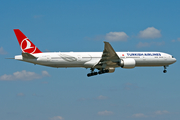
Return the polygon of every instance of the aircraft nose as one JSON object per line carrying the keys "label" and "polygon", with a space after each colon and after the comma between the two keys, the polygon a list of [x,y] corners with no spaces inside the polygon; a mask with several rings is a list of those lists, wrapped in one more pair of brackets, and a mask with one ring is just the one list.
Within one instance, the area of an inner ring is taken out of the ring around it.
{"label": "aircraft nose", "polygon": [[176,61],[176,58],[173,58],[173,63],[177,62]]}

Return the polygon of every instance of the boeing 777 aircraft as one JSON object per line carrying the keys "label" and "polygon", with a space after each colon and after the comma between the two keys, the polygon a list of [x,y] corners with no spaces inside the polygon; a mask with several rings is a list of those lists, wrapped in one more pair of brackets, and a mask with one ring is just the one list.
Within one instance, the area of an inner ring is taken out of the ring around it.
{"label": "boeing 777 aircraft", "polygon": [[[90,68],[91,72],[87,74],[88,77],[93,76],[98,74],[109,73],[113,73],[117,67],[126,68],[142,67],[153,66],[163,66],[164,68],[163,72],[165,73],[167,72],[166,68],[167,66],[176,62],[176,59],[171,55],[166,53],[160,52],[116,52],[108,42],[104,42],[104,48],[103,52],[41,52],[24,34],[18,29],[14,29],[14,31],[22,51],[22,55],[18,55],[14,57],[16,58],[14,59],[27,62],[40,65],[59,68],[78,67],[86,68]],[[97,68],[98,72],[93,71]]]}

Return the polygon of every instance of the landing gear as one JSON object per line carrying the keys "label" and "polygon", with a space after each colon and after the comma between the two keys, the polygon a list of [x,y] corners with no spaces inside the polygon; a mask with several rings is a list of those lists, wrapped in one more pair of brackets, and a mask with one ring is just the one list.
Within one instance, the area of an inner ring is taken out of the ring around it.
{"label": "landing gear", "polygon": [[167,71],[168,70],[163,70],[163,73],[166,73]]}
{"label": "landing gear", "polygon": [[167,71],[166,68],[167,70],[167,66],[164,66],[163,74],[164,73],[168,72]]}
{"label": "landing gear", "polygon": [[91,72],[93,73],[88,73],[87,75],[88,77],[93,76],[98,74],[98,72]]}
{"label": "landing gear", "polygon": [[97,73],[99,74],[108,73],[110,71],[108,70],[102,70]]}
{"label": "landing gear", "polygon": [[91,68],[91,73],[88,73],[87,76],[90,77],[95,75],[100,74],[108,73],[109,71],[110,70],[105,70],[103,69],[98,72],[94,72],[94,68]]}

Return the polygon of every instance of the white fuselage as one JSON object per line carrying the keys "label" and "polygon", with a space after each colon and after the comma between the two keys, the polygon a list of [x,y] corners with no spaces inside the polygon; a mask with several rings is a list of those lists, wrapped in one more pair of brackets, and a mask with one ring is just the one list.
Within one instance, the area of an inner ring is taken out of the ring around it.
{"label": "white fuselage", "polygon": [[[32,63],[51,67],[78,67],[91,68],[94,66],[101,60],[103,52],[49,52],[45,53],[41,53],[33,54],[37,59],[27,59],[22,57],[22,55],[19,55],[15,56],[15,59],[18,60]],[[176,60],[172,55],[166,53],[160,52],[116,52],[120,59],[134,59],[135,61],[135,67],[152,66],[167,66],[177,61]],[[111,67],[121,67],[116,65],[114,66],[108,66]]]}
{"label": "white fuselage", "polygon": [[[14,29],[15,34],[22,51],[22,55],[18,55],[14,57],[16,58],[14,59],[27,62],[40,65],[59,68],[75,67],[90,68],[91,72],[87,74],[88,77],[93,76],[99,74],[109,73],[113,73],[117,67],[128,68],[140,67],[151,66],[164,66],[164,71],[162,72],[166,73],[167,72],[166,68],[167,66],[176,62],[176,59],[171,55],[166,53],[158,52],[116,52],[113,48],[109,42],[104,41],[104,48],[103,52],[48,52],[44,53],[39,50],[19,29]],[[100,70],[97,72],[93,71],[96,69]]]}

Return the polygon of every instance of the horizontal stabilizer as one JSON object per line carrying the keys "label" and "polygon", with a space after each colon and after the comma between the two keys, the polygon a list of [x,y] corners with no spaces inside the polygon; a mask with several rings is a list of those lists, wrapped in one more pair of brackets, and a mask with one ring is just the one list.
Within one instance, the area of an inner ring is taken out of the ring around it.
{"label": "horizontal stabilizer", "polygon": [[22,53],[23,58],[30,59],[38,59],[36,57],[28,53]]}
{"label": "horizontal stabilizer", "polygon": [[13,58],[4,58],[7,59],[15,59]]}

